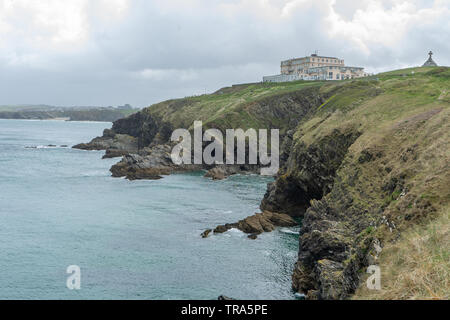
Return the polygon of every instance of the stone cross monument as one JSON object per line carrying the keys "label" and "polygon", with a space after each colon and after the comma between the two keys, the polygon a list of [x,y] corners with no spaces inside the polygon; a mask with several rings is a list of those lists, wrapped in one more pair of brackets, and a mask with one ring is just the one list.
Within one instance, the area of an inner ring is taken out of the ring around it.
{"label": "stone cross monument", "polygon": [[423,67],[433,66],[437,66],[437,64],[433,61],[432,57],[433,53],[431,50],[429,53],[429,59],[424,63]]}

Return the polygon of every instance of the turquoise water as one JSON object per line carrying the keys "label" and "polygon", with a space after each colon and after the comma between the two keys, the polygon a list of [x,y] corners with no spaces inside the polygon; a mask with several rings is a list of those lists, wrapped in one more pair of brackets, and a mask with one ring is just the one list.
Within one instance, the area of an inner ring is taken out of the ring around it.
{"label": "turquoise water", "polygon": [[[255,176],[235,176],[223,181],[213,181],[203,178],[201,173],[173,175],[157,181],[130,181],[110,177],[109,167],[119,159],[101,160],[102,152],[76,150],[69,148],[25,148],[30,146],[69,145],[85,142],[98,135],[112,124],[80,122],[0,120],[0,299],[215,299],[222,294],[241,299],[293,299],[290,284],[291,273],[298,249],[296,229],[283,229],[262,235],[255,241],[250,240],[241,232],[232,230],[224,234],[202,239],[199,234],[206,228],[239,220],[256,212],[270,178]],[[66,267],[77,264],[81,269],[81,290],[66,289]]]}

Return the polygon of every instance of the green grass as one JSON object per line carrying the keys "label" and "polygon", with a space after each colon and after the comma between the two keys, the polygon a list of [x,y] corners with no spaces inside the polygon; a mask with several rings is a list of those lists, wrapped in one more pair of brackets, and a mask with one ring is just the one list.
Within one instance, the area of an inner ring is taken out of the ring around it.
{"label": "green grass", "polygon": [[[332,96],[325,103],[318,107],[319,112],[317,115],[321,117],[325,114],[339,110],[346,114],[368,102],[375,102],[384,109],[382,114],[388,118],[395,117],[396,110],[387,111],[393,105],[402,106],[406,103],[417,106],[428,104],[440,98],[445,102],[449,98],[445,90],[448,86],[449,72],[448,68],[413,68],[393,71],[362,79],[339,81],[298,81],[282,83],[256,83],[223,88],[214,93],[165,101],[146,108],[145,112],[158,116],[178,127],[192,128],[194,120],[201,120],[206,126],[210,123],[215,125],[233,127],[239,125],[245,128],[253,127],[257,128],[269,125],[267,119],[259,119],[248,110],[250,106],[264,99],[294,92],[310,87],[318,87],[323,95]],[[285,122],[270,118],[270,123],[281,126],[285,126]]]}
{"label": "green grass", "polygon": [[190,97],[162,102],[149,107],[144,111],[153,115],[157,115],[170,122],[176,127],[185,127],[190,128],[195,120],[201,120],[205,124],[211,123],[229,125],[238,123],[244,127],[260,128],[264,125],[264,121],[260,121],[248,113],[247,106],[266,98],[297,91],[309,87],[320,87],[324,82],[302,81],[294,81],[296,82],[276,83],[262,83],[238,86],[233,88],[224,88],[212,94]]}
{"label": "green grass", "polygon": [[368,290],[363,283],[352,299],[390,299],[437,299],[448,300],[450,296],[450,246],[449,207],[443,209],[438,218],[427,223],[418,225],[405,232],[397,242],[389,244],[383,249],[380,258],[382,291]]}

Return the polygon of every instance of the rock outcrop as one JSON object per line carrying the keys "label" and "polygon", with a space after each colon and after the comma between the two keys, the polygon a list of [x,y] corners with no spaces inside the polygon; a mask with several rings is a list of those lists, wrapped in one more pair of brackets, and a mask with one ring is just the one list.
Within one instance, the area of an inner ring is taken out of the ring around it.
{"label": "rock outcrop", "polygon": [[226,165],[220,164],[222,165],[216,165],[212,168],[207,171],[204,177],[208,178],[212,178],[214,180],[222,180],[232,175],[239,174],[260,174],[260,166],[256,165]]}
{"label": "rock outcrop", "polygon": [[151,179],[149,180],[159,179],[164,175],[168,175],[177,172],[183,172],[188,171],[201,170],[202,166],[192,165],[175,165],[171,159],[171,149],[170,145],[158,145],[151,148],[145,148],[140,151],[140,154],[128,154],[124,156],[120,162],[112,166],[110,170],[113,177],[125,177],[130,180],[134,180]]}
{"label": "rock outcrop", "polygon": [[[253,101],[242,101],[239,94],[239,90],[246,90],[248,86],[242,86],[231,90],[237,97],[231,97],[225,101],[236,99],[236,105],[228,110],[223,109],[222,104],[214,105],[216,115],[205,113],[192,112],[191,108],[197,109],[196,103],[202,104],[202,99],[195,99],[189,98],[166,101],[114,122],[112,128],[104,131],[103,136],[95,138],[91,142],[79,144],[73,148],[88,150],[105,150],[104,158],[124,157],[121,161],[112,167],[111,171],[114,177],[125,177],[129,179],[157,179],[164,175],[176,172],[194,170],[207,170],[206,176],[215,180],[222,180],[233,174],[254,173],[259,174],[261,165],[185,165],[178,168],[171,164],[171,160],[167,155],[169,150],[173,145],[170,140],[171,135],[175,128],[185,128],[191,131],[195,120],[204,120],[204,130],[211,128],[218,129],[224,134],[227,129],[248,127],[248,122],[253,123],[253,129],[279,129],[282,138],[288,136],[287,142],[292,141],[292,131],[298,123],[326,99],[329,93],[321,95],[317,86],[306,86],[297,91],[277,93],[272,93],[262,98],[256,95]],[[220,96],[221,92],[216,92],[213,96]],[[287,149],[284,142],[281,149]],[[288,157],[284,154],[282,158]]]}
{"label": "rock outcrop", "polygon": [[138,153],[143,149],[168,143],[170,140],[170,135],[172,131],[171,125],[162,121],[159,117],[155,117],[150,115],[143,110],[126,118],[120,119],[113,123],[112,129],[105,129],[102,136],[95,138],[90,143],[82,143],[74,146],[73,148],[85,150],[106,150],[105,158],[123,156],[129,154]]}
{"label": "rock outcrop", "polygon": [[114,131],[110,129],[105,129],[103,135],[103,136],[95,138],[89,143],[83,143],[73,146],[74,149],[89,150],[106,150],[105,158],[110,158],[124,156],[122,155],[133,153],[137,153],[139,149],[138,146],[138,139],[134,137],[127,134],[118,134]]}
{"label": "rock outcrop", "polygon": [[245,233],[249,234],[249,239],[256,239],[258,235],[259,235],[265,232],[270,232],[274,231],[276,227],[292,227],[298,225],[298,222],[288,215],[285,214],[275,213],[267,211],[263,211],[262,213],[257,213],[242,220],[236,223],[232,223],[218,226],[212,231],[216,234],[223,233],[233,228],[238,229]]}

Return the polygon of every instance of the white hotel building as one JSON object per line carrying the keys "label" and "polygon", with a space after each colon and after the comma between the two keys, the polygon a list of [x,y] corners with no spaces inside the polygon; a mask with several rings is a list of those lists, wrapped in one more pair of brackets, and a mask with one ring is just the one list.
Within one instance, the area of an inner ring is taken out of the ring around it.
{"label": "white hotel building", "polygon": [[355,67],[345,66],[344,60],[333,57],[318,56],[317,54],[313,54],[310,56],[281,61],[281,74],[279,75],[269,76],[263,77],[263,82],[283,82],[301,80],[341,80],[358,78],[368,76],[362,67]]}

